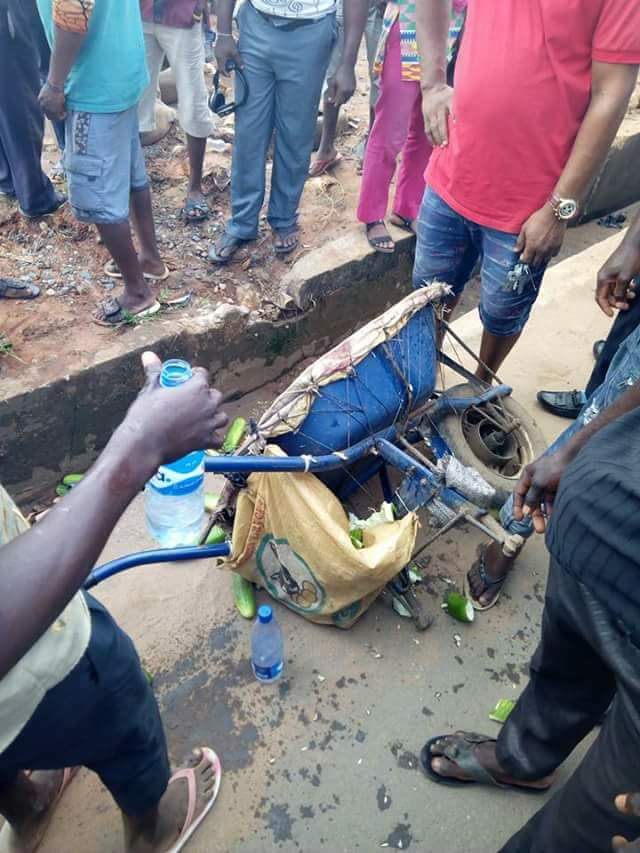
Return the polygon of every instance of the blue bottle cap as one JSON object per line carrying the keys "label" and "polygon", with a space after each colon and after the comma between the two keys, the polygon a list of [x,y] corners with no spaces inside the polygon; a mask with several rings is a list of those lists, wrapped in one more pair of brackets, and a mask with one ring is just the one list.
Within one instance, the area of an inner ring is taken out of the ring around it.
{"label": "blue bottle cap", "polygon": [[267,605],[263,605],[259,607],[258,614],[259,620],[261,624],[266,624],[272,621],[273,615],[272,608]]}
{"label": "blue bottle cap", "polygon": [[192,370],[190,364],[184,360],[180,359],[171,359],[163,362],[160,378],[160,384],[164,387],[175,387],[180,385],[189,380],[192,376]]}

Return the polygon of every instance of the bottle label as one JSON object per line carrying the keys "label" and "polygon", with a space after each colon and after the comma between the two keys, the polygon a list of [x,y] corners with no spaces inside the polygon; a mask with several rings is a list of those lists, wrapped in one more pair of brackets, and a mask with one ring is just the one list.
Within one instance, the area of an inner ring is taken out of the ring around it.
{"label": "bottle label", "polygon": [[260,666],[254,663],[253,664],[253,668],[256,678],[263,681],[269,681],[278,677],[282,671],[283,667],[282,661],[281,661],[269,667]]}
{"label": "bottle label", "polygon": [[150,482],[151,487],[156,491],[167,496],[182,496],[191,494],[200,488],[204,479],[204,455],[201,451],[197,451],[169,465],[161,466]]}

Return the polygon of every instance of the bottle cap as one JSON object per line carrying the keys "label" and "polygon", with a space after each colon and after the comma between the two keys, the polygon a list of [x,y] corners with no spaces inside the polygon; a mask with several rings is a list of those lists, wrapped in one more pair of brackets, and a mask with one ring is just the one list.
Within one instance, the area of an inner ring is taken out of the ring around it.
{"label": "bottle cap", "polygon": [[266,624],[272,621],[273,615],[272,608],[267,605],[263,605],[259,607],[258,613],[259,623]]}
{"label": "bottle cap", "polygon": [[160,384],[164,387],[175,387],[180,385],[189,380],[192,376],[192,370],[190,364],[184,360],[180,359],[171,359],[163,362],[160,378]]}

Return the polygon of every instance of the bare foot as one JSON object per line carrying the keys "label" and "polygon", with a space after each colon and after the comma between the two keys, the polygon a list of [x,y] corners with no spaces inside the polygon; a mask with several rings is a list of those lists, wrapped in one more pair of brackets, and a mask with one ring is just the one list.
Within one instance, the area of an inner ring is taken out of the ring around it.
{"label": "bare foot", "polygon": [[[531,782],[518,780],[507,775],[500,766],[496,757],[496,742],[489,740],[482,743],[476,744],[473,751],[479,763],[494,779],[502,784],[539,789],[546,789],[552,784],[553,775]],[[458,767],[456,763],[444,757],[442,753],[448,744],[448,737],[443,737],[431,745],[431,752],[435,757],[431,761],[431,766],[434,772],[441,776],[466,781],[472,781],[471,777]]]}
{"label": "bare foot", "polygon": [[502,553],[502,548],[498,543],[492,542],[489,546],[481,548],[478,558],[469,571],[467,575],[468,586],[472,599],[482,607],[486,607],[492,603],[501,590],[505,580],[515,561],[516,557],[507,557]]}
{"label": "bare foot", "polygon": [[[10,829],[6,850],[12,853],[34,853],[42,842],[56,806],[63,782],[64,770],[54,770],[52,771],[35,771],[28,775],[24,773],[20,774],[12,790],[3,794],[3,811],[6,815]],[[4,803],[7,799],[7,806],[5,810]]]}
{"label": "bare foot", "polygon": [[154,304],[156,300],[154,294],[145,281],[139,288],[133,289],[126,287],[118,298],[118,301],[122,308],[133,315],[139,313]]}
{"label": "bare foot", "polygon": [[158,277],[163,277],[167,268],[165,263],[159,255],[155,257],[147,257],[140,255],[139,260],[143,273]]}
{"label": "bare foot", "polygon": [[[157,808],[139,818],[133,819],[125,816],[125,846],[128,853],[162,853],[174,845],[184,830],[189,810],[189,786],[185,778],[178,778],[171,781]],[[197,821],[215,796],[217,780],[220,770],[216,768],[201,750],[197,748],[190,757],[185,766],[193,769],[195,785],[195,802],[193,806],[193,821]]]}

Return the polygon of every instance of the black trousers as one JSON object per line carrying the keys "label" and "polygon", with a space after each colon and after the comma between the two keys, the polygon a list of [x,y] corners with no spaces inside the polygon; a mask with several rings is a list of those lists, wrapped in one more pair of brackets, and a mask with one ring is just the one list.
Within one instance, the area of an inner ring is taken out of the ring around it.
{"label": "black trousers", "polygon": [[15,193],[21,209],[28,215],[36,215],[49,211],[54,203],[54,188],[42,169],[41,160],[44,129],[44,118],[37,99],[41,87],[39,41],[42,27],[35,0],[0,0],[0,192]]}
{"label": "black trousers", "polygon": [[[547,589],[540,644],[532,660],[530,681],[498,738],[497,758],[509,775],[521,780],[535,780],[552,773],[595,726],[613,700],[613,705],[596,739],[578,769],[530,821],[502,847],[501,853],[600,853],[611,850],[611,838],[618,833],[633,839],[640,835],[640,819],[626,817],[615,811],[614,796],[640,790],[640,641],[618,620],[585,587],[552,559]],[[640,633],[640,623],[631,627]]]}
{"label": "black trousers", "polygon": [[17,737],[0,756],[0,787],[11,786],[22,769],[47,770],[78,765],[87,767],[97,774],[123,812],[130,816],[139,816],[156,807],[167,787],[170,774],[165,736],[157,704],[131,640],[117,625],[106,609],[95,599],[86,595],[92,621],[91,637],[88,648],[78,664],[64,680],[47,692],[35,712]]}
{"label": "black trousers", "polygon": [[632,301],[629,310],[619,312],[611,328],[603,350],[593,370],[585,391],[586,395],[590,396],[603,382],[611,362],[620,346],[628,336],[640,324],[640,292],[638,297]]}

